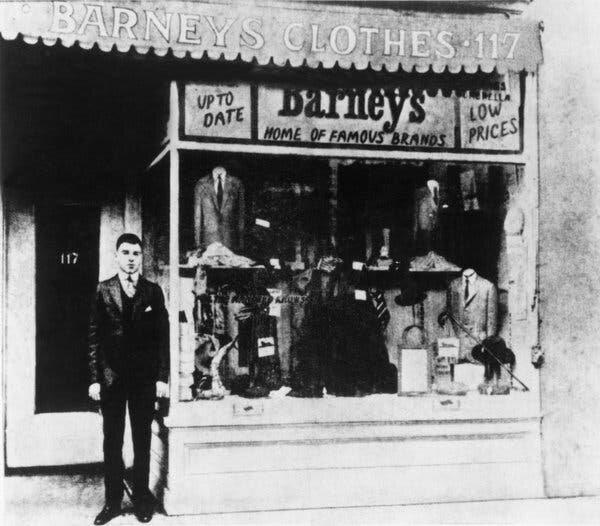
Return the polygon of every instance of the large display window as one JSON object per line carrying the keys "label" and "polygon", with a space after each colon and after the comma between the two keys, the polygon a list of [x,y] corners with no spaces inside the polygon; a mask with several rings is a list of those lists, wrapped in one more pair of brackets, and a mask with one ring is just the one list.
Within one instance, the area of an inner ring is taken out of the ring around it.
{"label": "large display window", "polygon": [[[166,289],[171,311],[171,420],[180,422],[241,423],[236,417],[255,415],[265,421],[291,422],[383,418],[495,417],[537,414],[538,378],[530,357],[536,341],[535,281],[537,186],[522,152],[525,140],[524,76],[482,77],[470,91],[463,77],[459,89],[442,91],[396,90],[397,101],[404,97],[413,111],[396,115],[399,138],[410,129],[420,137],[447,131],[453,150],[423,142],[418,147],[384,144],[379,152],[376,137],[362,148],[327,144],[305,150],[307,145],[284,136],[274,145],[277,118],[299,101],[318,100],[317,91],[255,84],[221,85],[197,82],[172,84],[170,142],[151,171],[142,201],[144,237],[149,240],[148,271]],[[288,118],[298,137],[318,140],[305,113],[298,122]],[[369,103],[378,89],[357,89],[355,104]],[[320,134],[330,138],[343,134],[348,118]],[[467,142],[491,141],[476,155]],[[339,93],[338,114],[348,101],[348,90]],[[219,111],[219,101],[235,112]],[[425,112],[420,123],[416,122],[418,108]],[[378,124],[367,115],[367,126]]]}

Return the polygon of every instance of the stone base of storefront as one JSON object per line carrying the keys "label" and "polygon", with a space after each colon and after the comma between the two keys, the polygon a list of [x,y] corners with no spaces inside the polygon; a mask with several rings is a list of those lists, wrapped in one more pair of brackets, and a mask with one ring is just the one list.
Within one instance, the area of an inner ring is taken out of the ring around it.
{"label": "stone base of storefront", "polygon": [[[449,409],[449,399],[430,397],[411,400],[390,395],[379,395],[368,399],[276,400],[249,401],[233,397],[217,402],[182,404],[179,413],[170,415],[162,427],[157,425],[153,442],[152,472],[154,488],[169,515],[247,511],[381,505],[543,497],[540,449],[539,415],[527,414],[535,396],[530,393],[516,393],[501,400],[473,395],[460,400],[461,408]],[[312,422],[276,422],[277,409],[284,410],[287,406],[290,417],[321,406],[321,410],[314,413]],[[346,421],[323,421],[329,411],[343,413],[336,405],[346,405]],[[476,416],[479,406],[492,403],[496,417]],[[227,409],[230,413],[221,415],[222,423],[212,422],[214,416]],[[370,407],[378,409],[369,418],[363,413]],[[405,420],[393,419],[395,413],[405,413]],[[381,419],[388,412],[389,420]]]}

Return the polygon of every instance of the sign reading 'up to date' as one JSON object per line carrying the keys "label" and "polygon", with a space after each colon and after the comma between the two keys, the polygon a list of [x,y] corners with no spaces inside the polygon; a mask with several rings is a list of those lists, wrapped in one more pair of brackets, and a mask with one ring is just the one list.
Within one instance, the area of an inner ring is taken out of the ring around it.
{"label": "sign reading 'up to date'", "polygon": [[250,107],[251,103],[250,92],[250,86],[246,85],[235,86],[221,85],[187,84],[185,88],[184,119],[184,130],[186,135],[224,139],[250,139]]}

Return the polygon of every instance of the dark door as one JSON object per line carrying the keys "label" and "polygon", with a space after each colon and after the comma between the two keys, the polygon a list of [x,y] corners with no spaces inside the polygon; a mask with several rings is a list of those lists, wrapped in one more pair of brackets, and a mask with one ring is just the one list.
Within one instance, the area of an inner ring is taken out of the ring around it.
{"label": "dark door", "polygon": [[87,396],[88,376],[86,361],[86,342],[91,300],[98,276],[99,254],[99,207],[93,204],[71,203],[45,203],[37,206],[36,213],[36,408],[36,413],[80,411],[90,409]]}

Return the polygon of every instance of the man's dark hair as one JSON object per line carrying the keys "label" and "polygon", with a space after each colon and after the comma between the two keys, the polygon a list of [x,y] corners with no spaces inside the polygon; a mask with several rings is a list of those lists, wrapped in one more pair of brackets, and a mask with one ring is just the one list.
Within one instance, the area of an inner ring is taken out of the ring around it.
{"label": "man's dark hair", "polygon": [[126,243],[134,245],[137,244],[142,248],[142,242],[140,238],[136,235],[132,233],[125,233],[120,235],[116,242],[116,250],[118,250],[121,244]]}

